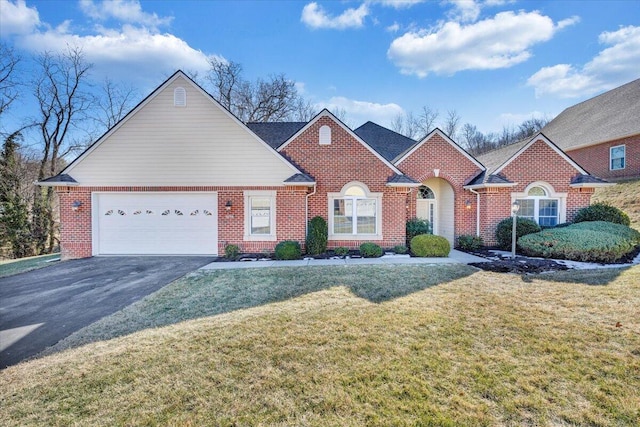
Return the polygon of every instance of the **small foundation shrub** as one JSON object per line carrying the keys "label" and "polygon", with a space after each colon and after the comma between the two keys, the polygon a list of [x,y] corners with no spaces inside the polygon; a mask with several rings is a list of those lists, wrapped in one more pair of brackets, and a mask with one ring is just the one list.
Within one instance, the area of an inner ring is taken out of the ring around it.
{"label": "small foundation shrub", "polygon": [[616,207],[608,205],[604,203],[597,203],[581,209],[575,214],[574,222],[577,223],[588,221],[603,221],[630,226],[630,219],[628,215]]}
{"label": "small foundation shrub", "polygon": [[412,238],[418,235],[425,234],[432,234],[432,229],[431,225],[429,221],[415,218],[406,221],[406,235],[407,245],[410,246],[410,242]]}
{"label": "small foundation shrub", "polygon": [[483,240],[481,236],[466,235],[462,235],[458,237],[458,245],[460,249],[467,250],[477,250],[484,246]]}
{"label": "small foundation shrub", "polygon": [[[496,239],[500,248],[507,250],[511,249],[512,241],[512,233],[513,219],[510,217],[504,219],[498,223],[496,230]],[[517,218],[516,225],[516,239],[529,234],[540,232],[541,228],[535,221],[524,218]]]}
{"label": "small foundation shrub", "polygon": [[233,259],[237,258],[240,253],[240,249],[237,245],[233,244],[227,244],[224,249],[225,253],[225,258],[229,259]]}
{"label": "small foundation shrub", "polygon": [[382,248],[378,245],[370,242],[366,242],[361,244],[359,248],[361,256],[365,258],[376,258],[382,256],[383,252]]}
{"label": "small foundation shrub", "polygon": [[396,245],[395,247],[394,245],[393,251],[397,254],[405,254],[408,252],[408,248],[406,246],[402,245]]}
{"label": "small foundation shrub", "polygon": [[346,247],[338,247],[334,249],[334,253],[339,256],[345,256],[349,254],[349,249]]}
{"label": "small foundation shrub", "polygon": [[446,238],[430,234],[422,234],[412,238],[410,244],[411,252],[418,257],[447,257],[450,251],[450,245]]}
{"label": "small foundation shrub", "polygon": [[274,257],[278,260],[295,260],[301,258],[301,248],[299,242],[295,241],[282,241],[276,245]]}

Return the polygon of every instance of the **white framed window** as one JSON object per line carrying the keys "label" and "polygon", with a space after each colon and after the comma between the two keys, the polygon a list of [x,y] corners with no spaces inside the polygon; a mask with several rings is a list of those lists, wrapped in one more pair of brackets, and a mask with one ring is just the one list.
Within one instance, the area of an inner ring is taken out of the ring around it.
{"label": "white framed window", "polygon": [[244,239],[252,241],[276,241],[276,191],[246,191],[244,194],[245,218],[245,224]]}
{"label": "white framed window", "polygon": [[331,143],[331,129],[328,125],[324,125],[320,127],[319,132],[319,144],[322,145],[330,145]]}
{"label": "white framed window", "polygon": [[625,169],[626,145],[621,145],[619,146],[615,146],[610,148],[610,170],[618,170]]}
{"label": "white framed window", "polygon": [[520,218],[525,218],[530,219],[536,222],[541,226],[546,226],[551,227],[566,221],[566,193],[555,193],[553,189],[549,184],[537,182],[529,185],[526,189],[524,193],[512,193],[512,203],[516,202],[520,205],[517,215]]}
{"label": "white framed window", "polygon": [[344,186],[340,193],[328,193],[329,238],[335,240],[357,240],[382,239],[381,221],[382,206],[382,193],[370,193],[367,186],[358,182],[351,182]]}

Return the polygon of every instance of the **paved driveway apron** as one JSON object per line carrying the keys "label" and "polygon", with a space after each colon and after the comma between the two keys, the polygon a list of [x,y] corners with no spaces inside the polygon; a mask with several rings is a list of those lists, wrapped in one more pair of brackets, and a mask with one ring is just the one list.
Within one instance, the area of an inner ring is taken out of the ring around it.
{"label": "paved driveway apron", "polygon": [[34,355],[85,326],[123,308],[192,271],[212,261],[211,257],[162,257],[99,257],[61,262],[49,267],[0,279],[0,336],[4,342],[0,342],[0,369],[13,365]]}

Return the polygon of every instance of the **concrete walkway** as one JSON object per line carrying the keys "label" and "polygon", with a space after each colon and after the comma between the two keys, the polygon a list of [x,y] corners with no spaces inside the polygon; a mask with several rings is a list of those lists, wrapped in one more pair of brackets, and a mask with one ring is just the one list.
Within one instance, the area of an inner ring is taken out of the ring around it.
{"label": "concrete walkway", "polygon": [[287,267],[308,266],[354,265],[377,265],[400,264],[466,264],[478,262],[487,262],[487,259],[479,257],[455,250],[451,250],[449,257],[443,258],[423,258],[411,257],[407,255],[385,255],[379,258],[359,258],[337,259],[319,259],[280,261],[272,260],[262,261],[226,262],[214,262],[201,267],[200,270],[236,269],[245,268]]}

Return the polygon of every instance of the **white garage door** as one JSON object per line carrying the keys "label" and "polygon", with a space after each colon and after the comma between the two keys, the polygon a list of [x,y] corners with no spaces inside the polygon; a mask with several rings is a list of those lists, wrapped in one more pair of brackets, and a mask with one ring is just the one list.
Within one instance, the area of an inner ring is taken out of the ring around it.
{"label": "white garage door", "polygon": [[158,255],[163,254],[198,254],[217,255],[217,193],[95,193],[94,197],[93,220],[94,234],[94,255],[133,254]]}

